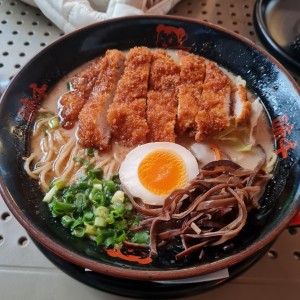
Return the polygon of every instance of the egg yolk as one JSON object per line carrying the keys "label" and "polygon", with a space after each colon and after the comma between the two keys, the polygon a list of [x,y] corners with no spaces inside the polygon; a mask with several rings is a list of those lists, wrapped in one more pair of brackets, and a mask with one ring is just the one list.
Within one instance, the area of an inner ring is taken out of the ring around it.
{"label": "egg yolk", "polygon": [[188,177],[186,167],[181,157],[174,152],[168,150],[158,149],[151,152],[143,158],[138,168],[138,176],[141,183],[146,189],[153,193],[157,195],[166,195],[170,193],[175,189],[182,188],[184,187],[187,181]]}

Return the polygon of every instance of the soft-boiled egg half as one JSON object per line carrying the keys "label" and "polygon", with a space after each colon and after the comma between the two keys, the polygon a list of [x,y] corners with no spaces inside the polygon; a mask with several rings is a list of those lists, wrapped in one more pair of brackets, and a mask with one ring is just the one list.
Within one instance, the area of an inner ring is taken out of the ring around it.
{"label": "soft-boiled egg half", "polygon": [[169,142],[156,142],[144,144],[135,148],[127,154],[119,169],[119,176],[120,180],[127,190],[135,197],[139,197],[145,204],[162,206],[164,202],[164,200],[173,190],[183,188],[187,185],[187,182],[196,177],[199,171],[197,161],[192,153],[181,145]]}

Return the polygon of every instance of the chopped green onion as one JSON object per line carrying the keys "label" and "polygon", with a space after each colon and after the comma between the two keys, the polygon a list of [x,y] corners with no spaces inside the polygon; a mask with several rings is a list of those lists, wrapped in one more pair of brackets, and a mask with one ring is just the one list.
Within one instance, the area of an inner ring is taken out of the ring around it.
{"label": "chopped green onion", "polygon": [[117,188],[115,183],[111,180],[105,180],[104,183],[104,185],[111,194],[114,194],[116,192]]}
{"label": "chopped green onion", "polygon": [[86,148],[85,151],[85,155],[89,156],[90,157],[94,157],[94,149],[92,148]]}
{"label": "chopped green onion", "polygon": [[[63,226],[70,229],[72,235],[80,238],[86,236],[95,241],[99,245],[110,247],[121,248],[123,240],[127,238],[131,241],[134,239],[143,242],[143,238],[136,236],[132,233],[129,233],[129,227],[139,222],[139,218],[132,213],[133,207],[126,195],[119,188],[120,183],[118,177],[113,177],[109,180],[103,178],[103,170],[99,168],[94,168],[87,159],[81,157],[77,157],[73,160],[86,166],[86,172],[74,183],[67,187],[64,179],[60,179],[53,181],[49,190],[44,197],[43,201],[48,203],[54,217],[59,217]],[[144,239],[146,241],[147,235]]]}
{"label": "chopped green onion", "polygon": [[72,230],[81,225],[83,225],[83,220],[81,218],[77,218],[79,219],[76,219],[73,223],[71,227]]}
{"label": "chopped green onion", "polygon": [[94,215],[92,211],[86,211],[83,216],[83,221],[86,222],[92,222],[94,219]]}
{"label": "chopped green onion", "polygon": [[87,224],[85,224],[85,234],[92,236],[96,234],[96,229],[93,225]]}
{"label": "chopped green onion", "polygon": [[148,232],[144,231],[140,231],[142,232],[136,232],[133,237],[132,240],[134,243],[143,244],[148,244],[149,242],[150,237]]}
{"label": "chopped green onion", "polygon": [[111,210],[112,211],[110,213],[115,217],[113,218],[117,218],[123,215],[125,211],[125,206],[123,204],[119,204],[112,207],[115,209]]}
{"label": "chopped green onion", "polygon": [[104,206],[100,206],[96,208],[94,212],[95,216],[104,217],[105,219],[108,215],[108,208]]}
{"label": "chopped green onion", "polygon": [[52,185],[57,186],[59,190],[60,189],[63,189],[65,186],[65,180],[63,179],[58,179],[54,181]]}
{"label": "chopped green onion", "polygon": [[114,223],[114,228],[120,230],[124,230],[128,228],[128,225],[125,219],[121,219],[123,220]]}
{"label": "chopped green onion", "polygon": [[125,196],[124,192],[119,190],[120,191],[116,191],[113,196],[111,200],[111,202],[116,203],[123,203],[125,198]]}
{"label": "chopped green onion", "polygon": [[52,212],[56,215],[60,215],[65,214],[74,210],[74,207],[70,204],[54,200],[51,204],[52,204],[51,207]]}
{"label": "chopped green onion", "polygon": [[61,218],[61,222],[63,226],[69,228],[71,226],[74,221],[75,220],[68,215],[65,215]]}
{"label": "chopped green onion", "polygon": [[126,238],[126,234],[124,230],[121,230],[119,234],[118,236],[117,234],[116,240],[115,238],[116,243],[120,243],[121,242]]}
{"label": "chopped green onion", "polygon": [[111,213],[110,213],[106,220],[108,224],[113,224],[115,221],[114,215]]}
{"label": "chopped green onion", "polygon": [[99,184],[93,184],[93,188],[95,189],[102,190],[102,184],[98,183]]}
{"label": "chopped green onion", "polygon": [[68,203],[72,203],[70,204],[74,203],[75,199],[75,195],[70,193],[67,194],[63,196],[64,202]]}
{"label": "chopped green onion", "polygon": [[73,235],[80,238],[84,236],[85,234],[85,228],[84,228],[80,226],[78,227],[76,227],[72,232]]}
{"label": "chopped green onion", "polygon": [[84,194],[83,193],[79,193],[77,194],[76,194],[75,198],[74,207],[76,208],[77,212],[83,212],[87,205],[86,198]]}
{"label": "chopped green onion", "polygon": [[252,146],[254,145],[251,144],[247,144],[249,145],[241,146],[238,150],[238,151],[243,152],[248,152],[252,150]]}
{"label": "chopped green onion", "polygon": [[107,226],[107,222],[105,218],[103,217],[97,216],[96,218],[95,216],[94,225],[94,226],[101,227],[105,227]]}
{"label": "chopped green onion", "polygon": [[126,201],[124,204],[124,206],[127,211],[131,211],[133,208],[133,206],[131,202],[130,201]]}
{"label": "chopped green onion", "polygon": [[74,156],[73,161],[78,162],[87,167],[87,168],[91,168],[90,162],[89,161],[84,159],[81,157],[75,157]]}
{"label": "chopped green onion", "polygon": [[90,169],[88,172],[89,176],[91,176],[93,178],[102,179],[103,175],[103,170],[98,168],[94,168],[96,169]]}
{"label": "chopped green onion", "polygon": [[51,118],[48,122],[49,127],[52,129],[56,129],[60,127],[60,123],[58,117],[54,116],[56,117]]}
{"label": "chopped green onion", "polygon": [[115,241],[115,238],[113,237],[107,237],[109,238],[105,239],[104,244],[106,248],[108,248],[113,245],[114,245]]}
{"label": "chopped green onion", "polygon": [[55,185],[47,192],[42,201],[48,203],[50,203],[51,202],[54,195],[58,192],[59,188]]}

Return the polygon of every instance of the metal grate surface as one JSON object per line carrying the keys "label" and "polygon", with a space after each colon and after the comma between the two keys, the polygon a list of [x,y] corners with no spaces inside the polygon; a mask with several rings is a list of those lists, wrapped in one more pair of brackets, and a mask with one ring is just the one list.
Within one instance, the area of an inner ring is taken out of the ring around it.
{"label": "metal grate surface", "polygon": [[40,50],[62,35],[64,34],[48,20],[43,15],[40,11],[30,6],[19,1],[0,0],[0,88],[4,88],[12,78],[24,64]]}
{"label": "metal grate surface", "polygon": [[[112,299],[116,300],[125,298],[107,294],[81,284],[64,274],[51,264],[36,248],[24,230],[16,221],[0,198],[0,299],[8,299],[12,300],[20,298],[38,300],[42,298],[46,300],[55,299]],[[248,271],[231,282],[217,289],[201,295],[201,299],[231,299],[233,291],[241,299],[281,299],[286,296],[297,297],[300,291],[300,232],[295,229],[285,231],[275,243],[267,255]],[[41,14],[39,10],[31,7],[19,1],[0,0],[0,93],[23,65],[35,54],[44,47],[64,34]],[[235,1],[231,0],[183,0],[169,13],[192,18],[217,24],[242,35],[259,44],[253,26],[252,15],[254,0]],[[200,298],[200,296],[183,298],[192,300]]]}

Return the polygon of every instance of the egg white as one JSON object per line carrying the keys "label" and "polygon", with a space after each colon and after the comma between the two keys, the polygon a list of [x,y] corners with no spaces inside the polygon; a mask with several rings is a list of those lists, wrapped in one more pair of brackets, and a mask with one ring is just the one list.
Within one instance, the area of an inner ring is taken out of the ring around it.
{"label": "egg white", "polygon": [[153,151],[159,149],[171,151],[175,152],[182,160],[186,168],[187,175],[188,181],[194,178],[198,175],[199,170],[197,161],[193,154],[188,150],[181,145],[169,142],[157,142],[151,143],[144,144],[135,148],[128,153],[121,165],[119,171],[119,178],[122,183],[131,194],[131,195],[135,197],[139,197],[145,204],[151,205],[155,205],[162,206],[167,195],[157,195],[146,189],[142,184],[139,179],[138,174],[138,169],[140,164],[144,157]]}

